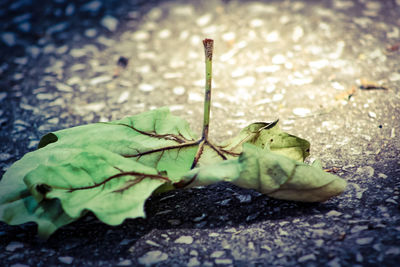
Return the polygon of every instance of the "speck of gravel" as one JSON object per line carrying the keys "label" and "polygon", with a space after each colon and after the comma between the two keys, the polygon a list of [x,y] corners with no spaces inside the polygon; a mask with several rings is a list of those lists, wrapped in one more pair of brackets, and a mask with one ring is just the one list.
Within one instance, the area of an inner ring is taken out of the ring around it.
{"label": "speck of gravel", "polygon": [[140,264],[146,265],[146,266],[159,263],[167,260],[168,259],[168,255],[159,250],[155,250],[153,251],[149,251],[137,259]]}
{"label": "speck of gravel", "polygon": [[58,259],[61,263],[68,264],[72,264],[72,263],[74,260],[74,258],[70,256],[62,256],[58,257]]}
{"label": "speck of gravel", "polygon": [[373,237],[363,237],[365,238],[360,238],[356,239],[356,244],[361,245],[366,245],[371,244],[374,239]]}
{"label": "speck of gravel", "polygon": [[183,236],[179,237],[179,238],[175,240],[175,243],[180,244],[192,244],[193,242],[193,237],[191,236]]}

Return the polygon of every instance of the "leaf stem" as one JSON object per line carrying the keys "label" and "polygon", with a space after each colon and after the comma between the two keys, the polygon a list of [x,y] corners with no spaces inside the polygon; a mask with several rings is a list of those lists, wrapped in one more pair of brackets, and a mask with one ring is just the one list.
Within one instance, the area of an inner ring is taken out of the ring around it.
{"label": "leaf stem", "polygon": [[212,70],[212,62],[213,46],[213,42],[215,42],[211,39],[204,39],[203,42],[205,53],[206,76],[205,90],[204,111],[203,129],[202,136],[202,140],[207,140],[208,136],[209,128],[210,117],[211,97],[211,92]]}

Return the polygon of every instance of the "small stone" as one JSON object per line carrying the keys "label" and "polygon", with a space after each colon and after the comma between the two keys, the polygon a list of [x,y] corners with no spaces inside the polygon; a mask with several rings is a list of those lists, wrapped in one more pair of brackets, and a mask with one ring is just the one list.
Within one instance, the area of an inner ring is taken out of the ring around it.
{"label": "small stone", "polygon": [[62,22],[57,24],[56,24],[49,27],[46,32],[47,35],[50,35],[61,32],[67,29],[69,25],[69,23],[67,22]]}
{"label": "small stone", "polygon": [[253,28],[261,27],[264,23],[264,21],[260,19],[252,19],[250,22],[250,26]]}
{"label": "small stone", "polygon": [[185,92],[185,88],[182,86],[177,86],[173,88],[173,93],[177,95],[183,95]]}
{"label": "small stone", "polygon": [[300,263],[301,263],[308,261],[312,261],[310,260],[314,261],[316,260],[316,256],[313,254],[308,254],[306,255],[305,255],[299,258],[298,261]]}
{"label": "small stone", "polygon": [[100,77],[96,77],[89,81],[89,84],[93,86],[103,83],[104,83],[108,82],[112,80],[112,77],[110,76],[98,76]]}
{"label": "small stone", "polygon": [[24,247],[24,244],[23,244],[19,242],[13,241],[7,245],[5,249],[6,251],[13,252],[16,250]]}
{"label": "small stone", "polygon": [[341,267],[340,261],[341,260],[337,257],[333,259],[327,263],[327,266],[330,267]]}
{"label": "small stone", "polygon": [[124,91],[119,97],[117,101],[118,103],[122,103],[128,100],[130,93],[129,91]]}
{"label": "small stone", "polygon": [[369,117],[372,118],[376,118],[376,116],[377,116],[375,112],[369,111],[368,114]]}
{"label": "small stone", "polygon": [[193,242],[193,237],[189,236],[182,236],[175,240],[175,243],[182,244],[192,244]]}
{"label": "small stone", "polygon": [[275,94],[272,99],[272,101],[276,102],[281,101],[284,97],[284,95],[282,94]]}
{"label": "small stone", "polygon": [[162,30],[158,33],[158,37],[161,39],[165,39],[170,37],[171,35],[171,31],[168,29],[164,29]]}
{"label": "small stone", "polygon": [[362,178],[369,178],[373,177],[374,173],[374,171],[375,171],[373,167],[369,166],[365,166],[357,168],[356,173],[361,176],[365,176]]}
{"label": "small stone", "polygon": [[151,240],[146,240],[146,244],[148,244],[152,246],[159,247],[161,246],[157,243]]}
{"label": "small stone", "polygon": [[306,108],[296,108],[291,112],[296,115],[302,117],[310,115],[311,112],[310,109]]}
{"label": "small stone", "polygon": [[101,23],[101,25],[110,31],[113,32],[116,30],[119,22],[115,17],[108,15],[107,15],[103,17],[100,23]]}
{"label": "small stone", "polygon": [[144,92],[149,92],[154,90],[154,86],[150,84],[144,83],[143,83],[139,85],[138,88],[140,90]]}
{"label": "small stone", "polygon": [[292,40],[295,42],[297,42],[303,37],[304,33],[304,31],[302,27],[300,26],[296,26],[294,29],[292,36]]}
{"label": "small stone", "polygon": [[145,254],[138,259],[139,263],[148,266],[146,265],[150,265],[162,262],[168,259],[168,255],[158,250],[153,250],[155,251],[150,251]]}
{"label": "small stone", "polygon": [[337,90],[345,90],[345,87],[341,84],[337,82],[332,82],[332,87]]}
{"label": "small stone", "polygon": [[0,101],[2,101],[7,97],[7,93],[5,92],[0,92]]}
{"label": "small stone", "polygon": [[275,42],[279,41],[279,33],[278,31],[274,31],[270,33],[266,36],[266,41],[269,42]]}
{"label": "small stone", "polygon": [[82,6],[81,10],[84,11],[86,11],[96,13],[99,11],[102,6],[102,2],[100,1],[94,0],[96,1],[92,1]]}
{"label": "small stone", "polygon": [[357,233],[368,229],[368,226],[364,226],[356,225],[358,226],[354,226],[350,231],[352,233]]}
{"label": "small stone", "polygon": [[141,31],[136,31],[136,32],[132,34],[132,39],[136,41],[144,41],[148,39],[149,39],[150,35],[147,31],[139,30]]}
{"label": "small stone", "polygon": [[68,92],[73,92],[74,90],[73,88],[65,84],[61,83],[57,83],[56,86],[59,91]]}
{"label": "small stone", "polygon": [[272,62],[272,63],[277,65],[284,64],[286,60],[285,56],[281,55],[282,54],[278,54],[274,56],[273,55]]}
{"label": "small stone", "polygon": [[400,255],[400,247],[391,247],[387,249],[386,250],[385,254],[388,255]]}
{"label": "small stone", "polygon": [[195,266],[199,266],[200,264],[199,259],[198,261],[197,257],[194,257],[190,258],[190,259],[186,266],[191,267]]}
{"label": "small stone", "polygon": [[192,219],[193,222],[199,222],[203,220],[207,217],[207,214],[206,213],[202,213],[201,215]]}
{"label": "small stone", "polygon": [[1,34],[1,38],[4,43],[8,46],[11,47],[15,45],[16,45],[16,35],[14,33],[10,32],[5,32]]}
{"label": "small stone", "polygon": [[249,77],[240,78],[242,79],[237,80],[235,84],[239,87],[250,87],[254,85],[256,81],[256,78],[251,76],[247,76]]}
{"label": "small stone", "polygon": [[95,37],[97,35],[97,31],[98,30],[94,29],[90,28],[92,29],[86,29],[84,33],[85,36],[91,38]]}
{"label": "small stone", "polygon": [[0,161],[5,161],[11,158],[12,156],[11,154],[2,152],[1,154],[0,152]]}
{"label": "small stone", "polygon": [[123,260],[118,263],[117,266],[132,266],[132,261],[128,259],[124,260]]}
{"label": "small stone", "polygon": [[363,238],[358,238],[356,241],[357,244],[360,245],[366,245],[372,243],[372,242],[374,238],[372,237],[367,237]]}
{"label": "small stone", "polygon": [[196,24],[200,27],[202,27],[206,25],[211,21],[212,17],[212,15],[208,13],[201,16],[196,20]]}
{"label": "small stone", "polygon": [[212,258],[217,258],[221,257],[226,253],[223,251],[215,251],[209,256]]}
{"label": "small stone", "polygon": [[359,252],[357,252],[356,257],[356,261],[359,262],[363,262],[363,257],[361,253]]}
{"label": "small stone", "polygon": [[74,258],[70,256],[60,256],[62,257],[58,257],[58,260],[63,263],[66,264],[71,264],[73,262]]}
{"label": "small stone", "polygon": [[189,102],[198,102],[203,101],[203,97],[204,99],[203,95],[200,94],[195,92],[189,92],[189,94],[188,98]]}
{"label": "small stone", "polygon": [[68,4],[65,10],[65,15],[68,16],[72,16],[75,12],[75,5],[73,3],[69,3],[71,4]]}
{"label": "small stone", "polygon": [[227,265],[232,265],[232,260],[230,259],[216,259],[215,262],[216,264]]}
{"label": "small stone", "polygon": [[248,194],[244,195],[238,194],[234,196],[239,200],[240,203],[251,203],[252,199],[252,196]]}
{"label": "small stone", "polygon": [[260,66],[255,68],[255,71],[258,73],[272,73],[277,71],[281,69],[281,67],[276,65],[272,65],[268,66]]}
{"label": "small stone", "polygon": [[236,36],[235,32],[226,32],[228,33],[224,33],[222,36],[222,39],[227,42],[229,42],[235,40]]}
{"label": "small stone", "polygon": [[388,176],[387,175],[383,173],[379,173],[378,176],[379,178],[386,179]]}
{"label": "small stone", "polygon": [[392,73],[389,77],[389,79],[391,82],[395,82],[400,81],[400,73],[396,72]]}
{"label": "small stone", "polygon": [[335,210],[333,210],[329,212],[325,215],[328,217],[336,217],[341,215],[342,213]]}
{"label": "small stone", "polygon": [[312,61],[308,63],[309,67],[312,68],[317,69],[321,69],[325,67],[329,66],[329,61],[325,59],[321,59],[321,60]]}

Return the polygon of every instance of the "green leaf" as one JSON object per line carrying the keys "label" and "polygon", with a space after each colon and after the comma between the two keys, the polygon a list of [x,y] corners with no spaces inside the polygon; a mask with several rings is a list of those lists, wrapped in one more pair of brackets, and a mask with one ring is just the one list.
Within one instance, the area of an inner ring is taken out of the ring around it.
{"label": "green leaf", "polygon": [[223,149],[240,154],[244,143],[249,143],[261,148],[268,148],[275,153],[283,155],[298,161],[303,161],[309,155],[310,143],[306,140],[289,134],[282,131],[279,127],[278,120],[270,123],[260,122],[251,124],[242,130],[238,135],[238,136],[228,141],[221,146]]}
{"label": "green leaf", "polygon": [[244,188],[253,189],[272,197],[280,199],[308,202],[322,202],[334,196],[341,194],[345,189],[346,185],[346,181],[334,175],[324,172],[318,164],[308,165],[285,156],[278,154],[267,149],[260,148],[248,143],[243,145],[243,152],[238,159],[229,160],[206,167],[194,169],[185,176],[185,181],[194,181],[190,185],[190,187],[215,183],[221,181],[227,181]]}

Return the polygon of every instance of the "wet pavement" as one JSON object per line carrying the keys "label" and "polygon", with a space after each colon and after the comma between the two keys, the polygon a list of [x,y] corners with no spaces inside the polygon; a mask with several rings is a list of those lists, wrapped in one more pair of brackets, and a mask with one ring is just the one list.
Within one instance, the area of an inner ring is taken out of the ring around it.
{"label": "wet pavement", "polygon": [[45,244],[36,238],[35,225],[9,226],[0,222],[0,263],[5,266],[134,266],[138,265],[179,266],[395,266],[400,259],[400,1],[339,0],[307,1],[63,1],[24,1],[2,1],[0,7],[0,174],[25,153],[35,149],[41,136],[47,132],[87,123],[113,120],[163,106],[169,106],[173,113],[187,119],[195,131],[200,133],[203,104],[204,58],[201,40],[207,37],[215,40],[212,106],[211,139],[221,141],[234,135],[243,127],[254,121],[270,121],[279,117],[283,129],[311,141],[311,159],[320,158],[324,166],[348,181],[348,188],[342,195],[322,204],[305,204],[271,199],[255,192],[224,184],[183,191],[176,191],[152,198],[146,203],[147,219],[128,220],[117,228],[104,225],[91,216],[60,229]]}

